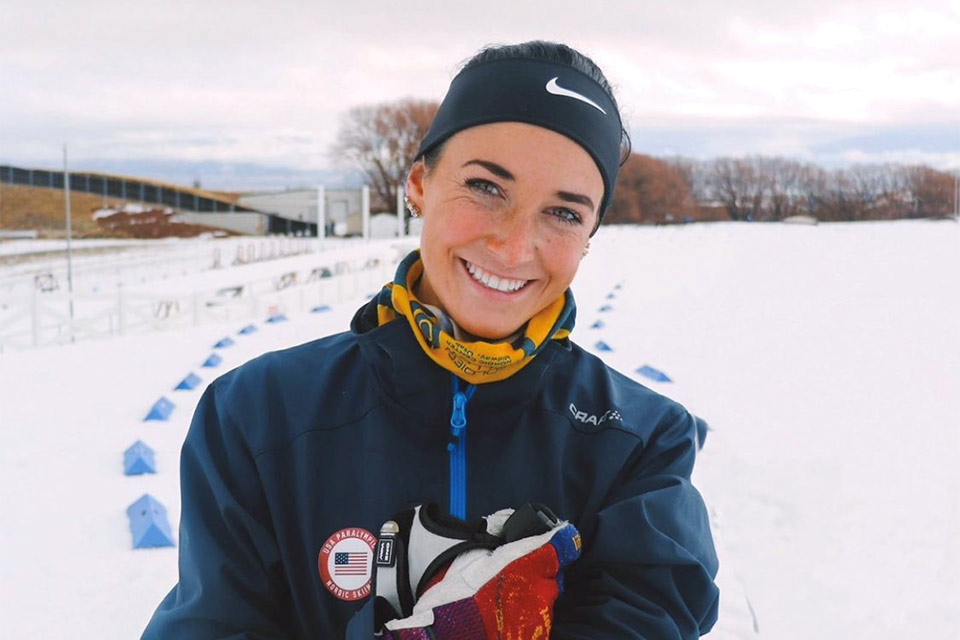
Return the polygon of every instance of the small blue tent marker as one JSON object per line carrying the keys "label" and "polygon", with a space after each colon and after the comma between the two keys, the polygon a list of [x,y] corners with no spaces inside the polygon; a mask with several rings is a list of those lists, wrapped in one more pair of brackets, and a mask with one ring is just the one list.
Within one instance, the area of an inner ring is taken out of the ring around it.
{"label": "small blue tent marker", "polygon": [[248,335],[254,333],[258,330],[256,326],[252,324],[246,326],[239,330],[238,334],[243,335]]}
{"label": "small blue tent marker", "polygon": [[194,390],[202,381],[197,375],[191,372],[176,386],[174,390]]}
{"label": "small blue tent marker", "polygon": [[153,406],[143,421],[167,421],[169,418],[175,406],[170,400],[162,396]]}
{"label": "small blue tent marker", "polygon": [[636,370],[637,373],[658,382],[672,382],[671,378],[661,371],[647,365],[644,365]]}
{"label": "small blue tent marker", "polygon": [[141,498],[129,506],[126,511],[128,516],[133,542],[133,549],[160,547],[171,547],[175,546],[171,529],[168,522],[165,508],[154,498],[148,494],[144,494]]}
{"label": "small blue tent marker", "polygon": [[313,313],[318,313],[327,312],[331,310],[330,306],[328,305],[320,305],[312,308],[311,311]]}
{"label": "small blue tent marker", "polygon": [[598,341],[595,345],[595,349],[599,351],[613,351],[613,349],[603,341]]}
{"label": "small blue tent marker", "polygon": [[215,353],[213,353],[206,359],[202,365],[202,367],[209,368],[213,368],[219,366],[222,362],[222,357]]}
{"label": "small blue tent marker", "polygon": [[141,441],[138,440],[124,452],[124,474],[128,476],[146,474],[151,474],[156,473],[155,457],[152,449]]}
{"label": "small blue tent marker", "polygon": [[597,320],[591,325],[590,326],[591,329],[600,329],[604,328],[604,324],[602,320]]}
{"label": "small blue tent marker", "polygon": [[608,312],[612,310],[614,308],[610,305],[604,305],[598,310],[601,312]]}
{"label": "small blue tent marker", "polygon": [[283,322],[287,321],[287,318],[283,313],[279,314],[273,315],[267,318],[266,323],[276,323]]}
{"label": "small blue tent marker", "polygon": [[236,343],[232,338],[228,337],[224,337],[215,344],[213,348],[224,348],[232,346]]}

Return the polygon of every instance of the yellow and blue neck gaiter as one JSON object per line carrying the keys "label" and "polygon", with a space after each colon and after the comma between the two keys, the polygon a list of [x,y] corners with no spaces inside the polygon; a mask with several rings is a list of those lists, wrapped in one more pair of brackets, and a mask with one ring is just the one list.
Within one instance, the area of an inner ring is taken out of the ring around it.
{"label": "yellow and blue neck gaiter", "polygon": [[403,315],[409,324],[422,349],[434,362],[471,384],[480,384],[499,381],[509,377],[529,363],[550,340],[561,340],[568,337],[574,325],[576,309],[572,294],[569,290],[529,320],[514,341],[495,343],[482,341],[468,342],[458,340],[442,328],[438,318],[414,293],[414,287],[424,272],[419,250],[414,250],[400,263],[393,282],[385,285],[377,297],[378,323],[384,325]]}

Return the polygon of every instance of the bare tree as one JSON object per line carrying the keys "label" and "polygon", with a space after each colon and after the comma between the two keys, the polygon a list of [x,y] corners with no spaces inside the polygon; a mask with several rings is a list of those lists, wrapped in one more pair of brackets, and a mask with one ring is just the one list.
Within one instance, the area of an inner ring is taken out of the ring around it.
{"label": "bare tree", "polygon": [[686,178],[682,172],[673,165],[660,159],[640,154],[631,154],[621,169],[611,208],[604,218],[605,222],[618,223],[639,222],[660,224],[680,221],[696,212],[697,207]]}
{"label": "bare tree", "polygon": [[768,191],[769,213],[764,217],[774,220],[781,220],[787,217],[798,214],[801,210],[801,182],[805,167],[797,161],[777,157],[771,159],[763,165]]}
{"label": "bare tree", "polygon": [[855,165],[842,172],[845,178],[844,185],[850,210],[850,220],[864,220],[874,218],[882,206],[886,190],[885,185],[887,176],[883,167],[876,165]]}
{"label": "bare tree", "polygon": [[947,173],[935,170],[925,166],[913,166],[905,168],[904,175],[906,184],[906,189],[910,196],[912,206],[910,212],[904,217],[945,217],[950,215],[953,207],[954,189],[954,177]]}
{"label": "bare tree", "polygon": [[744,197],[742,181],[737,170],[737,160],[730,158],[720,158],[713,162],[713,172],[711,178],[711,191],[716,199],[723,204],[732,220],[739,221],[746,218],[746,213],[743,209],[742,205]]}
{"label": "bare tree", "polygon": [[437,102],[407,98],[398,101],[353,107],[343,116],[336,142],[330,150],[335,162],[345,161],[365,171],[371,186],[371,206],[377,209],[392,210],[396,199],[397,185],[403,182],[423,138],[426,134],[439,106]]}
{"label": "bare tree", "polygon": [[822,168],[814,165],[803,165],[797,180],[797,186],[800,210],[807,214],[822,220],[828,220],[826,212],[827,206],[830,199],[830,192],[831,174]]}
{"label": "bare tree", "polygon": [[754,157],[745,159],[723,158],[717,159],[713,164],[711,188],[715,198],[725,206],[732,220],[753,220],[762,219],[763,205],[768,188],[767,179],[760,167],[761,160]]}
{"label": "bare tree", "polygon": [[706,203],[711,200],[712,195],[710,191],[710,166],[707,162],[678,156],[663,158],[672,167],[677,170],[687,184],[692,196],[697,203]]}

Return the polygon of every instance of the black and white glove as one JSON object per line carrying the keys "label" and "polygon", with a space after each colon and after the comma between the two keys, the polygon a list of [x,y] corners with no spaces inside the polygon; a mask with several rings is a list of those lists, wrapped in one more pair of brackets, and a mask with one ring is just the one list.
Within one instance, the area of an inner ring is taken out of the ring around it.
{"label": "black and white glove", "polygon": [[545,506],[528,504],[516,510],[506,509],[468,523],[446,515],[436,504],[426,504],[402,513],[382,527],[375,560],[375,631],[380,637],[397,640],[490,640],[506,636],[528,638],[549,636],[554,602],[562,590],[562,571],[580,555],[581,540],[574,525],[561,521]]}

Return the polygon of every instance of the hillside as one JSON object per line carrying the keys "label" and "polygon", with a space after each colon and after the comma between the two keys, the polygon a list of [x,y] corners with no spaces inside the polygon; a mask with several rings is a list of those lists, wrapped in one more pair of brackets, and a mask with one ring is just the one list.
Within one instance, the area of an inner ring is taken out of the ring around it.
{"label": "hillside", "polygon": [[[42,237],[60,237],[65,235],[65,212],[64,191],[59,189],[33,187],[3,183],[0,187],[0,229],[37,229]],[[112,204],[121,204],[117,199],[79,192],[71,192],[71,209],[72,229],[75,237],[101,237],[110,235],[92,220],[92,212],[98,208]]]}
{"label": "hillside", "polygon": [[[4,183],[0,185],[0,229],[11,230],[38,230],[40,237],[65,237],[65,212],[64,191],[56,188],[34,187]],[[195,225],[179,225],[176,234],[171,226],[168,233],[156,229],[112,228],[99,224],[91,218],[94,211],[106,207],[121,209],[126,200],[81,192],[71,191],[71,207],[72,229],[74,237],[162,237],[168,235],[192,235],[212,229]],[[216,196],[235,201],[238,196],[227,192],[216,192]]]}

